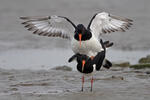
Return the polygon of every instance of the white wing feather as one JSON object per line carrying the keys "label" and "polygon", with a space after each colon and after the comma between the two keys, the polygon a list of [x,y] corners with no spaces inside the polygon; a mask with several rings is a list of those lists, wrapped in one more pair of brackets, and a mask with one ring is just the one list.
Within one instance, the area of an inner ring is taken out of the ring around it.
{"label": "white wing feather", "polygon": [[126,29],[130,29],[129,28],[132,24],[132,20],[130,19],[125,18],[121,17],[117,17],[108,13],[104,12],[100,13],[98,13],[94,15],[88,27],[91,32],[97,37],[99,38],[100,35],[104,33],[109,33],[117,31],[120,31],[125,32]]}
{"label": "white wing feather", "polygon": [[37,34],[42,36],[55,37],[61,37],[66,39],[70,39],[71,38],[73,34],[69,34],[72,33],[67,29],[69,28],[65,26],[68,26],[63,23],[66,22],[68,24],[67,20],[63,17],[61,17],[54,15],[56,16],[37,17],[21,17],[19,18],[25,21],[22,23],[29,31],[33,31],[33,34]]}

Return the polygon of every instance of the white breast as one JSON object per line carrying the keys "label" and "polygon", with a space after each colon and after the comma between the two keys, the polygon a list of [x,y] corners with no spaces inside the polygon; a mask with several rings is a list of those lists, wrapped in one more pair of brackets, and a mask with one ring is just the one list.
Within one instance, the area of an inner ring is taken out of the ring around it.
{"label": "white breast", "polygon": [[93,56],[94,56],[98,53],[96,52],[99,52],[103,50],[100,43],[97,39],[97,37],[96,39],[93,35],[92,38],[90,40],[82,41],[81,44],[81,48],[79,42],[78,40],[77,42],[77,40],[73,38],[71,42],[71,46],[74,53],[77,53],[84,54],[90,57]]}

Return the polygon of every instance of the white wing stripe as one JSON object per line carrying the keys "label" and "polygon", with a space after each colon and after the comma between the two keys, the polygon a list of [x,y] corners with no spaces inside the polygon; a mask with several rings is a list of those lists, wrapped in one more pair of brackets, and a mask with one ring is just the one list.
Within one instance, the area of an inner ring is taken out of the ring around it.
{"label": "white wing stripe", "polygon": [[45,23],[41,23],[39,24],[34,24],[34,26],[39,27],[45,25],[49,25]]}
{"label": "white wing stripe", "polygon": [[47,26],[49,25],[45,26],[46,27],[42,29],[42,31],[46,31],[50,28]]}

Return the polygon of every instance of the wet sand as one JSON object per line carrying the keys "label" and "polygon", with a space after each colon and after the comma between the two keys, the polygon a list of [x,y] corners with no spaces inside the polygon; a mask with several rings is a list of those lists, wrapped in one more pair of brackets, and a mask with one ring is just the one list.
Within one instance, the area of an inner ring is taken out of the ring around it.
{"label": "wet sand", "polygon": [[49,71],[43,70],[39,70],[35,71],[31,70],[8,70],[0,69],[0,100],[77,100],[75,99],[84,100],[92,100],[90,99],[99,100],[149,100],[150,98],[150,74],[146,74],[147,69],[143,70],[136,70],[125,68],[125,69],[113,67],[109,70],[102,69],[101,71],[97,72],[94,76],[95,80],[94,81],[94,85],[93,92],[90,92],[90,82],[89,78],[86,77],[85,83],[84,92],[81,92],[81,75],[79,72],[75,71],[68,71],[48,70]]}

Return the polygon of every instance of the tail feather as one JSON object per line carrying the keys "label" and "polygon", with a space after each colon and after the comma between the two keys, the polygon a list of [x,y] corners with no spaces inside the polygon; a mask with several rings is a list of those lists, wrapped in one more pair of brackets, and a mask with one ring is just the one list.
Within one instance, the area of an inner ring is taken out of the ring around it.
{"label": "tail feather", "polygon": [[105,41],[104,44],[105,47],[107,48],[112,47],[114,43],[109,41]]}
{"label": "tail feather", "polygon": [[109,60],[105,59],[103,66],[104,68],[108,69],[113,66],[112,65],[112,64]]}

